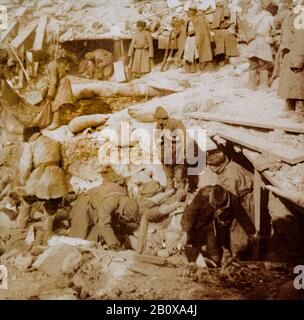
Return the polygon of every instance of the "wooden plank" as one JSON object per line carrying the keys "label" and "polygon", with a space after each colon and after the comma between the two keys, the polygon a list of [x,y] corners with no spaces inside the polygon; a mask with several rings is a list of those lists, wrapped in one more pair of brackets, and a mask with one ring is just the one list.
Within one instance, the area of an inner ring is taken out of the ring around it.
{"label": "wooden plank", "polygon": [[223,129],[216,133],[225,139],[246,147],[252,150],[255,150],[262,153],[268,154],[274,158],[285,162],[291,164],[296,164],[304,161],[304,151],[298,150],[287,146],[282,144],[272,142],[265,139],[239,130],[233,129]]}
{"label": "wooden plank", "polygon": [[134,257],[135,261],[145,263],[153,264],[163,266],[166,264],[167,260],[164,258],[156,256],[142,255],[135,255]]}
{"label": "wooden plank", "polygon": [[[294,203],[300,207],[304,208],[304,204],[301,203],[303,202],[299,202],[300,199],[295,198],[290,192],[282,190],[280,184],[273,177],[270,171],[263,171],[262,175],[272,186],[267,185],[265,188],[281,197],[290,201]],[[255,168],[255,161],[256,159],[259,155],[259,153],[244,149],[243,152],[244,155],[253,165]]]}
{"label": "wooden plank", "polygon": [[281,197],[286,199],[294,203],[299,206],[299,207],[304,208],[304,203],[300,200],[303,200],[295,196],[289,192],[288,191],[284,191],[281,189],[273,186],[269,186],[269,185],[265,187],[270,191]]}
{"label": "wooden plank", "polygon": [[278,119],[271,121],[258,121],[243,117],[237,117],[226,115],[218,115],[209,113],[199,112],[195,112],[187,114],[192,118],[195,119],[211,121],[217,122],[248,127],[252,127],[272,130],[277,129],[282,130],[287,132],[300,133],[304,133],[304,128],[303,124],[293,123],[286,119]]}
{"label": "wooden plank", "polygon": [[3,33],[0,39],[0,43],[4,42],[6,39],[17,25],[19,23],[16,21],[10,25],[8,29],[4,32]]}
{"label": "wooden plank", "polygon": [[47,23],[48,17],[46,14],[45,16],[41,16],[39,20],[37,29],[36,30],[36,34],[33,46],[33,51],[35,51],[42,50],[43,46],[43,42],[44,40]]}
{"label": "wooden plank", "polygon": [[23,29],[19,33],[11,43],[12,47],[16,49],[17,49],[22,45],[35,29],[37,26],[37,21],[32,21]]}

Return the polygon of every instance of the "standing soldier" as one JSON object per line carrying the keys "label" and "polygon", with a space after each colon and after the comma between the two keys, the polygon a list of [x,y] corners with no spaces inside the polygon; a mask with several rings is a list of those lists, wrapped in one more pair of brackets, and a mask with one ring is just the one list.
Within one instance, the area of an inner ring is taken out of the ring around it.
{"label": "standing soldier", "polygon": [[261,0],[261,13],[257,15],[256,20],[253,27],[254,33],[252,37],[251,41],[248,46],[248,56],[250,65],[249,78],[249,87],[251,90],[255,90],[257,86],[259,78],[260,87],[264,89],[268,88],[269,78],[269,73],[271,69],[272,71],[274,61],[273,57],[273,53],[271,45],[272,43],[272,39],[271,35],[273,22],[274,19],[273,16],[276,12],[277,8],[278,7],[271,3],[266,7]]}
{"label": "standing soldier", "polygon": [[137,31],[134,36],[130,46],[128,55],[130,58],[130,62],[129,66],[131,70],[135,77],[139,77],[143,74],[150,73],[152,69],[154,53],[153,44],[153,39],[150,32],[146,30],[146,23],[143,21],[138,21],[137,24]]}
{"label": "standing soldier", "polygon": [[197,5],[193,4],[189,6],[187,13],[188,13],[188,19],[185,24],[185,27],[183,33],[183,38],[186,39],[187,37],[187,26],[189,26],[189,21],[192,22],[195,34],[196,42],[196,46],[198,51],[199,61],[202,70],[208,62],[212,62],[213,60],[211,45],[211,37],[209,27],[204,15],[198,13]]}
{"label": "standing soldier", "polygon": [[[283,22],[282,27],[282,40],[281,47],[283,59],[280,75],[279,92],[279,96],[286,101],[286,110],[288,111],[295,110],[294,120],[301,123],[304,123],[304,40],[304,29],[299,27],[298,29],[295,25],[295,20],[298,15],[292,12],[287,16]],[[298,2],[303,5],[303,0]]]}
{"label": "standing soldier", "polygon": [[[163,168],[165,172],[167,179],[167,190],[171,190],[175,186],[179,188],[185,188],[184,174],[185,144],[186,134],[186,130],[182,122],[177,120],[173,118],[169,118],[167,111],[162,107],[157,107],[154,114],[154,119],[157,123],[157,129],[161,131],[161,160],[163,164]],[[167,156],[171,156],[170,160]]]}
{"label": "standing soldier", "polygon": [[48,83],[44,90],[44,94],[46,94],[46,98],[42,104],[42,109],[34,121],[34,126],[37,126],[42,129],[46,128],[49,130],[54,130],[60,126],[60,108],[66,106],[66,107],[73,106],[75,101],[74,94],[73,96],[70,80],[66,76],[70,70],[66,54],[63,50],[58,53],[58,58],[53,60],[48,64],[47,69]]}
{"label": "standing soldier", "polygon": [[239,56],[239,51],[237,45],[236,30],[236,26],[230,19],[231,16],[227,1],[223,2],[219,1],[217,2],[216,11],[213,19],[212,28],[214,31],[215,51],[214,53],[216,62],[217,62],[221,65],[225,64],[226,57],[235,57]]}

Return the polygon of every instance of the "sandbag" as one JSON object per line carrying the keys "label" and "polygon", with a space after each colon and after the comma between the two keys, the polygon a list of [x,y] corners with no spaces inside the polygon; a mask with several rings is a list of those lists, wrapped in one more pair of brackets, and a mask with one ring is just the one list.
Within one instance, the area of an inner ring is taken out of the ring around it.
{"label": "sandbag", "polygon": [[109,117],[102,114],[97,114],[93,115],[90,115],[77,117],[71,120],[69,124],[68,125],[70,131],[75,134],[81,132],[87,128],[92,127],[97,127],[102,125],[105,124]]}

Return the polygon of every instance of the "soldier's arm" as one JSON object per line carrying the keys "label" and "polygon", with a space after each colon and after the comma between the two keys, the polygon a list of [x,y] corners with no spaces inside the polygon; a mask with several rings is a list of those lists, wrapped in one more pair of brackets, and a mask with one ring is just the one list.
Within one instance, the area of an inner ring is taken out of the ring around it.
{"label": "soldier's arm", "polygon": [[147,37],[148,37],[149,49],[149,57],[152,58],[154,57],[154,51],[153,44],[153,40],[152,36],[150,32],[148,32]]}
{"label": "soldier's arm", "polygon": [[109,248],[115,248],[121,245],[115,234],[112,227],[112,216],[115,212],[117,208],[118,204],[117,200],[110,197],[105,199],[99,204],[98,201],[92,203],[98,213],[98,221],[97,223],[99,228],[100,234],[103,238]]}
{"label": "soldier's arm", "polygon": [[33,157],[30,145],[29,144],[25,144],[23,150],[23,151],[20,162],[19,171],[19,177],[21,185],[25,185],[26,182],[29,177],[33,167]]}
{"label": "soldier's arm", "polygon": [[49,69],[48,80],[49,78],[49,84],[47,95],[48,98],[52,100],[55,98],[57,89],[58,73],[58,71],[57,64],[52,64]]}

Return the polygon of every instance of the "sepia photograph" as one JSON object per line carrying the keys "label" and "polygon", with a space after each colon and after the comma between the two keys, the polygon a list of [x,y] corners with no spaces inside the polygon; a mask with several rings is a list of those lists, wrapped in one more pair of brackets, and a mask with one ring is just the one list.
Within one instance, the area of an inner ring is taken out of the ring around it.
{"label": "sepia photograph", "polygon": [[[106,316],[125,315],[136,318],[145,314],[200,317],[199,301],[261,301],[304,300],[304,0],[0,0],[0,300],[79,300],[112,301],[104,311]],[[159,301],[146,309],[133,305],[132,301]],[[113,301],[128,301],[123,307]],[[166,304],[168,300],[179,303]]]}

